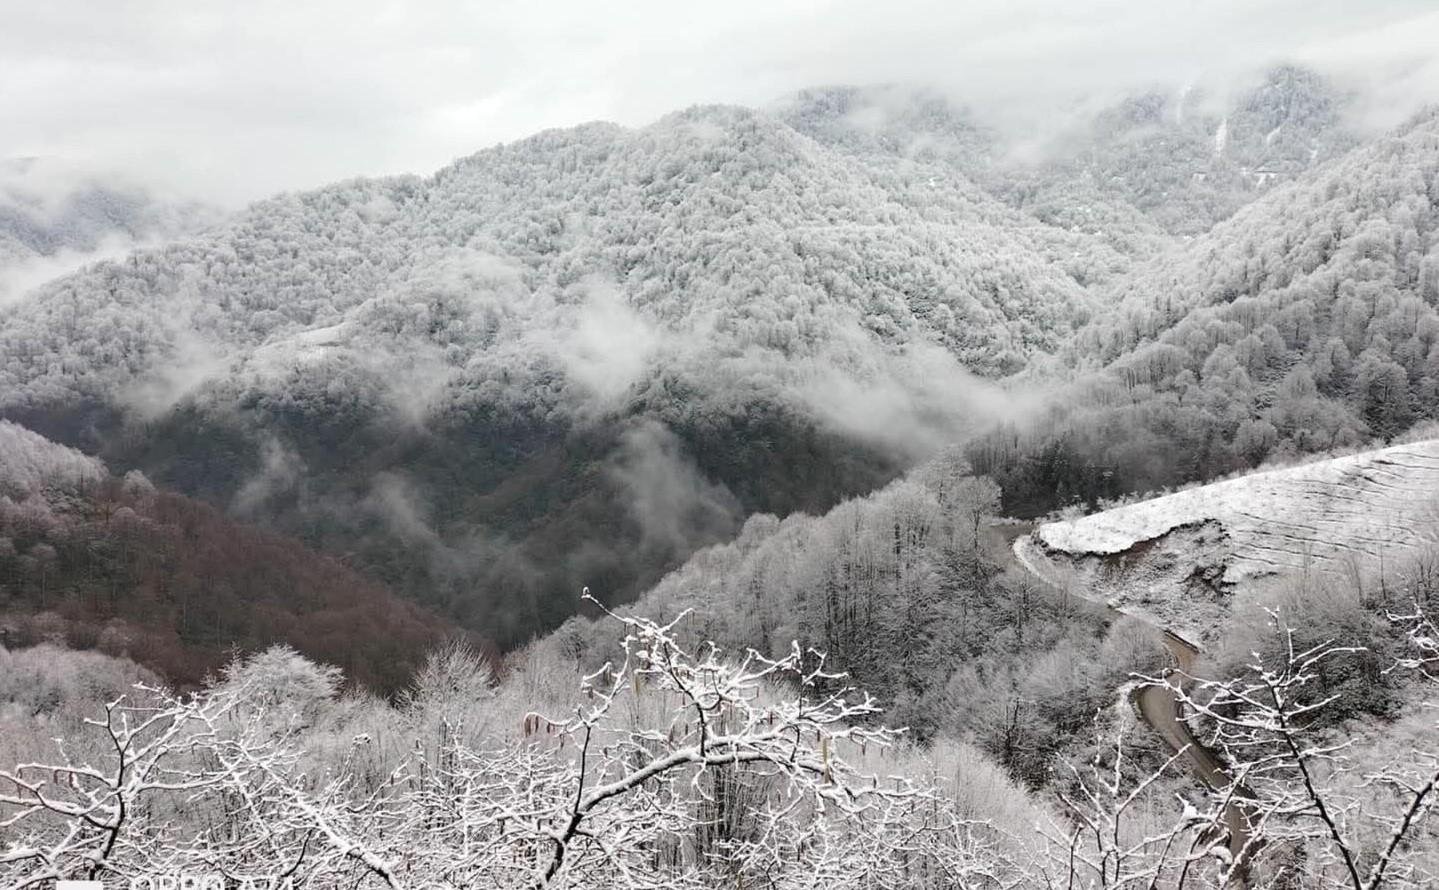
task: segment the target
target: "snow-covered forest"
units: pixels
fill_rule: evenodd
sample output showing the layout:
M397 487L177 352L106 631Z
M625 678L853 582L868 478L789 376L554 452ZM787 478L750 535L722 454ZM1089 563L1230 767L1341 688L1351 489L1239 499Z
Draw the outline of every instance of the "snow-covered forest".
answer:
M698 104L636 126L589 122L502 142L425 173L363 177L265 198L233 213L31 160L0 167L0 889L201 874L278 887L1421 888L1438 883L1439 513L1439 114L1429 108L1377 128L1363 113L1374 94L1289 63L1229 83L1134 89L1025 131L934 88L814 86L757 106Z
M1015 516L1212 477L1286 454L1319 452L1392 436L1433 414L1435 120L1422 115L1392 132L1362 141L1343 125L1343 95L1307 72L1280 68L1218 115L1192 95L1143 97L1098 114L1068 141L1069 154L1016 168L999 137L934 95L883 90L810 90L767 111L696 107L635 131L599 124L543 134L465 158L431 176L357 181L260 202L209 234L86 268L35 290L0 321L0 411L39 432L325 549L353 552L360 568L508 647L565 619L579 585L631 599L697 548L732 536L751 512L819 511L883 483L944 444L969 441L969 460L1002 486L1005 510ZM1173 186L1176 143L1195 155L1184 188ZM1172 224L1175 217L1219 220L1197 234Z
M16 887L41 886L58 877L210 873L305 886L773 886L777 887L1244 886L1425 887L1434 881L1434 716L1432 572L1386 593L1388 603L1414 609L1380 613L1374 590L1350 591L1369 619L1340 646L1322 638L1340 612L1273 611L1251 629L1255 648L1228 680L1188 679L1218 672L1171 674L1151 658L1122 665L1117 658L1146 650L1145 631L1121 621L1104 632L1098 670L1078 679L1046 658L979 655L948 682L951 703L979 705L931 737L889 728L876 700L853 687L818 651L795 644L772 657L700 643L717 624L687 609L662 624L641 614L605 613L589 633L610 650L599 654L564 632L510 656L502 672L462 645L436 649L404 694L388 702L362 690L340 693L341 673L280 646L237 659L194 695L175 696L127 661L45 645L0 655L5 701L0 788L0 876ZM1224 764L1207 786L1195 782L1128 705L1144 688L1169 689ZM1041 586L1030 592L1031 636L1051 634L1044 617L1084 611L1060 590ZM1013 615L945 616L940 629L969 628L1021 649ZM748 592L710 589L710 604L741 610ZM904 666L906 641L877 641L878 657ZM1017 687L983 676L1012 665L1027 676ZM1005 756L1042 753L1046 768L1029 772ZM1068 708L1084 715L1073 728L1054 722ZM1081 690L1096 702L1069 702Z

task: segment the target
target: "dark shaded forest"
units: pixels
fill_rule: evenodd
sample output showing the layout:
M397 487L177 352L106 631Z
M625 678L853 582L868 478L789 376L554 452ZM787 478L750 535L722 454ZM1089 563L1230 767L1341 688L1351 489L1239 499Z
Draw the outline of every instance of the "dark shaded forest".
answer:
M121 478L89 474L80 477L43 479L24 493L11 484L0 489L0 644L11 649L57 640L72 648L126 656L182 686L194 685L238 651L250 651L283 641L312 658L342 667L353 682L391 693L404 687L428 650L461 632L434 613L400 598L335 557L321 555L290 539L231 520L211 506L154 487L137 474Z

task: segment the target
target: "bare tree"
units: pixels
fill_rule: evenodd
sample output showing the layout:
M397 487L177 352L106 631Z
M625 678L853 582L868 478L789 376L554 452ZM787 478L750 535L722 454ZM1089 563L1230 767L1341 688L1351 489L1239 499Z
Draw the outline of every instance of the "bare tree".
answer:
M115 701L93 725L112 740L114 752L105 766L28 764L3 774L4 829L24 838L0 854L0 886L20 888L68 877L191 873L288 878L298 885L418 887L666 887L759 886L988 887L1014 884L1024 865L999 855L996 832L968 817L932 784L861 770L851 763L881 760L903 735L878 723L875 703L824 668L823 656L797 647L778 660L751 651L730 659L711 644L691 653L677 639L676 624L611 614L624 632L620 658L584 678L576 705L566 717L529 713L516 734L473 736L462 724L473 715L467 708L442 708L437 742L421 740L378 781L356 765L373 739L358 734L336 761L305 760L312 710L302 704L330 687L334 676L295 657L256 658L231 670L224 681L187 700L156 692L157 704L143 708Z
M1435 877L1431 852L1410 847L1415 829L1432 806L1439 777L1439 749L1415 750L1410 760L1371 765L1356 782L1350 780L1357 767L1349 752L1353 742L1316 719L1339 695L1315 696L1324 662L1359 650L1327 641L1302 649L1295 645L1295 631L1270 612L1271 630L1279 640L1282 657L1274 664L1257 657L1243 677L1220 681L1199 680L1178 690L1182 702L1212 733L1210 744L1228 760L1234 787L1245 789L1250 836L1244 853L1253 856L1255 869L1304 886L1346 887L1354 890L1430 886ZM1423 669L1435 656L1431 623L1418 613L1401 618L1411 625L1412 653L1393 668L1414 670L1421 683L1432 683L1433 677Z
M1064 819L1046 827L1047 853L1044 866L1050 885L1091 888L1182 888L1186 886L1224 886L1234 866L1228 847L1227 796L1175 796L1171 802L1163 799L1164 780L1181 774L1188 751L1182 747L1156 768L1147 771L1131 755L1124 725L1105 727L1104 721L1096 721L1096 742L1093 755L1085 764L1064 763L1058 794Z

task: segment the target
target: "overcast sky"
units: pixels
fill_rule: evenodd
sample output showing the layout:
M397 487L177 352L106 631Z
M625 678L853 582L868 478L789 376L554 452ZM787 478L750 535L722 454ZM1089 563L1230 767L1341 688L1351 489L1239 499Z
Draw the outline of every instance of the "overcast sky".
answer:
M17 0L4 11L0 45L0 157L54 156L164 182L192 194L231 203L356 175L432 171L453 158L545 128L602 119L639 126L675 108L706 101L760 105L803 86L831 83L912 82L940 87L975 105L1033 113L1061 106L1079 93L1096 94L1140 84L1226 78L1279 59L1307 62L1367 83L1367 110L1381 124L1439 97L1439 5L1432 0L892 0L864 3L823 0L677 0L529 2L249 0L245 3Z

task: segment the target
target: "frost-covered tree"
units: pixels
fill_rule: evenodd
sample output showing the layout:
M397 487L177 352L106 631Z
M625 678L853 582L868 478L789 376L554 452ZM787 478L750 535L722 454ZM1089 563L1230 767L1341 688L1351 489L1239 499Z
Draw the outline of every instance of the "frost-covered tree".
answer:
M584 677L565 713L529 712L508 727L467 725L457 713L485 671L456 649L436 657L404 705L403 721L439 719L445 734L415 737L412 750L391 744L385 721L359 717L387 705L334 702L334 672L279 649L236 663L217 684L185 699L149 687L108 702L91 728L107 741L92 754L0 769L0 877L16 888L67 878L120 878L186 872L293 881L300 886L714 886L716 882L777 886L997 886L1022 873L1024 865L1007 857L1019 847L989 820L966 811L948 790L892 760L885 776L868 769L883 762L901 735L868 721L875 704L823 669L823 658L796 648L776 661L753 652L728 658L712 646L691 653L674 635L676 625L620 617L622 659ZM324 748L327 735L363 727L346 745Z

